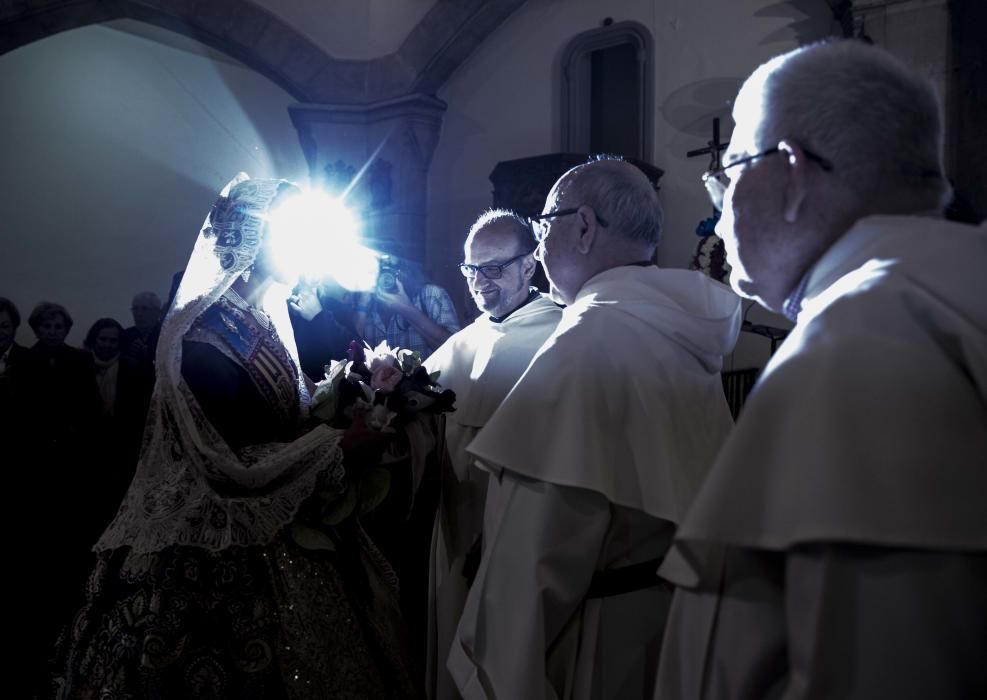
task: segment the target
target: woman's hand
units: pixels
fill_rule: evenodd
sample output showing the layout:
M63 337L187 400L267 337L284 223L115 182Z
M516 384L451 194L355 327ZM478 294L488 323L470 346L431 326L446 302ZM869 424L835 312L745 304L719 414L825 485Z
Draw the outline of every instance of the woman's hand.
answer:
M289 308L306 321L310 321L321 312L323 308L316 292L314 289L307 288L296 294L291 296L288 301Z

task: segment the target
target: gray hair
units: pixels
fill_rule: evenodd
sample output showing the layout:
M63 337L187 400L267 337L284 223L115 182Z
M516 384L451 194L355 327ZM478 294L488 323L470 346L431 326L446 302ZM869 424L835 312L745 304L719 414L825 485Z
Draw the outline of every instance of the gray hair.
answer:
M775 58L759 67L743 86L734 111L759 110L762 118L756 138L759 149L773 146L786 138L832 162L835 176L841 178L858 202L911 201L916 209L943 207L949 199L951 188L944 175L942 111L932 83L883 50L852 40L809 45Z
M153 292L145 291L135 295L132 301L132 306L146 306L161 309L162 303L158 295Z
M500 208L491 208L482 213L476 221L470 228L467 239L469 242L482 229L493 224L506 224L516 240L518 254L528 253L534 250L537 245L533 232L527 221L513 211Z
M592 158L585 164L574 169L569 183L562 191L568 206L588 205L593 208L594 212L607 223L607 230L633 241L657 247L661 240L663 214L655 189L644 173L617 156L599 155Z

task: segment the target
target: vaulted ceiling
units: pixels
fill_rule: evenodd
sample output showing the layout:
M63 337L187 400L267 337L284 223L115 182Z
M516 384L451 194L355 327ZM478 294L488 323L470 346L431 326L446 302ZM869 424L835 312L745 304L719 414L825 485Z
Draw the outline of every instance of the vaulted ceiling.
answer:
M331 3L315 0L40 0L14 0L0 5L0 54L65 30L125 18L146 22L190 36L241 61L269 77L301 102L344 104L370 104L414 93L434 94L469 54L525 0L404 0L396 11L393 3L380 0L343 0Z

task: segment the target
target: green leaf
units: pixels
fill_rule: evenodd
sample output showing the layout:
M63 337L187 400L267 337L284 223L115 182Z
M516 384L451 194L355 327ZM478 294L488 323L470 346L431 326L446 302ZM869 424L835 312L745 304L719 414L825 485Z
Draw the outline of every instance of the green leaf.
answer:
M352 514L356 508L358 499L357 489L351 485L339 498L330 503L327 507L323 509L321 520L322 523L329 526L334 526L339 524Z
M391 481L391 475L389 470L377 466L364 471L361 477L360 486L360 502L359 515L365 515L379 506L385 499L390 489Z
M290 533L294 541L300 546L306 549L312 550L335 551L336 547L332 540L328 534L304 524L296 519L290 526Z
M327 423L331 421L335 417L336 411L336 402L335 397L331 397L312 406L310 414L320 420Z

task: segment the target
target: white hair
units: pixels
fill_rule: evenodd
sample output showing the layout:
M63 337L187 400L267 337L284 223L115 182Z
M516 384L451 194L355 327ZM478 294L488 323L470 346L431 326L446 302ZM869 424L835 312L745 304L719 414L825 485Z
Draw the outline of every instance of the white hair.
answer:
M806 46L777 57L760 66L745 83L736 101L735 115L760 115L759 129L755 136L759 149L776 146L780 140L789 139L801 147L830 161L834 176L841 178L858 203L908 203L914 210L944 207L952 190L944 174L942 110L932 83L885 51L852 39Z
M607 224L606 228L618 235L639 243L656 246L660 243L663 220L663 214L655 189L643 172L617 156L594 156L589 162L570 171L571 183L563 190L569 206L589 205Z

